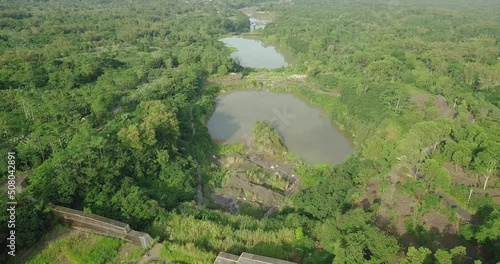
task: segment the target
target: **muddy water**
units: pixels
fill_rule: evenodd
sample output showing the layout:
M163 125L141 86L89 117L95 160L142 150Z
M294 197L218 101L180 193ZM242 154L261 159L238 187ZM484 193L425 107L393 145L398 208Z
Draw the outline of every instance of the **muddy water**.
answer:
M254 124L258 120L266 120L271 121L284 140L290 152L301 155L305 160L311 163L319 163L338 164L343 162L353 151L352 138L331 123L327 115L318 109L302 101L294 95L260 91L238 91L218 98L216 110L207 124L209 132L214 140L230 142L242 141L245 135L250 135Z
M284 55L279 52L277 48L273 46L269 46L265 45L262 41L257 40L238 37L231 37L220 39L229 47L233 47L238 50L232 53L231 52L231 57L239 61L239 64L244 67L259 68L265 68L274 69L288 66L288 62Z

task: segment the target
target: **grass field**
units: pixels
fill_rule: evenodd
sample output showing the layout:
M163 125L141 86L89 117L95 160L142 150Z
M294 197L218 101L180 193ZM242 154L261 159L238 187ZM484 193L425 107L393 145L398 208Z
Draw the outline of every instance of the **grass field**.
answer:
M57 239L46 246L39 252L26 262L32 264L66 263L91 264L108 263L115 258L119 248L124 242L118 239L91 234L73 231L66 235Z

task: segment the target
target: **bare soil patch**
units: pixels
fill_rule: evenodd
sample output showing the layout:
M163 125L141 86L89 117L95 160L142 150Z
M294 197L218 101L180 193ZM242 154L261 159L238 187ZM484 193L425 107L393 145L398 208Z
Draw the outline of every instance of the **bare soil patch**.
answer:
M160 252L163 247L163 244L159 243L157 243L137 262L135 262L139 264L148 263L168 263L169 261L160 257Z
M243 200L254 204L260 207L268 208L274 206L280 205L284 200L284 195L263 186L251 183L248 179L247 175L239 173L231 177L231 178L229 183L217 192L227 197L234 197L239 200Z
M454 117L456 113L452 106L448 105L448 103L445 97L441 95L437 95L435 98L434 102L435 106L437 106L439 114L444 117L447 117L451 119L454 118Z
M372 179L368 184L366 191L363 196L359 199L358 204L361 207L366 211L370 210L370 209L373 204L380 204L381 200L379 197L380 197L379 188L379 179Z
M245 7L239 10L244 14L245 14L245 15L250 17L251 16L257 11L258 7L254 6L250 6L252 7Z
M253 6L251 7L246 7L239 10L246 16L258 19L265 20L269 22L272 22L273 20L273 13L265 11L259 11L259 7Z
M428 94L412 94L410 97L410 101L414 102L418 107L422 109L426 107L426 103L427 103L430 97L430 95Z
M445 163L444 166L449 172L452 178L452 183L454 184L468 186L478 186L479 182L474 178L469 176L468 174L463 167L459 166L456 166L457 170L455 170L455 165L450 163Z
M213 202L222 207L223 210L234 214L239 212L240 205L249 204L253 207L263 210L267 210L274 208L272 211L277 211L284 204L286 196L296 191L300 184L298 178L294 173L294 163L290 161L272 159L262 154L250 150L246 153L231 153L219 158L219 165L228 170L227 181L222 188L215 189L211 197ZM257 178L262 181L256 181L256 176L251 176L252 173L258 174ZM267 179L273 179L268 183Z
M458 236L459 226L459 221L451 221L447 215L435 210L430 210L417 220L415 224L420 226L405 225L406 222L412 223L417 203L425 197L426 191L419 189L413 194L405 193L400 186L408 181L414 181L414 177L409 174L410 170L405 164L398 164L390 171L390 180L387 184L379 180L372 180L368 183L365 194L362 197L361 205L367 210L374 208L370 206L372 202L377 200L381 201L376 213L375 220L375 225L389 234L395 236L403 247L417 246L426 246L430 248L434 251L439 248L444 249L451 249L457 246L465 246L467 249L468 256L477 259L491 259L479 245L469 242ZM476 185L475 178L470 177L462 167L455 174L455 166L452 164L445 165L454 179L454 183L462 183ZM482 191L476 187L477 193L492 195L497 195L500 201L500 188L496 189L492 188ZM444 199L441 202L441 206L452 206L457 208L457 213L461 215L460 208L456 205L451 204ZM374 189L378 186L377 190Z
M455 170L455 164L448 163L443 165L449 172L452 177L452 183L455 184L460 185L477 187L479 192L483 194L488 194L494 197L499 196L500 188L496 188L497 182L499 181L498 177L491 176L488 181L486 190L482 190L484 186L485 179L483 175L472 175L466 171L463 167L459 166L456 167L457 169Z
M496 188L492 189L488 189L484 190L480 189L476 191L477 193L488 196L492 197L492 198L495 202L500 203L500 188Z
M397 211L400 215L407 216L411 215L413 213L415 205L415 202L413 198L405 194L399 194L395 199L395 207Z
M366 191L365 196L369 201L373 201L379 197L379 188L380 180L378 179L372 179L368 184Z
M457 236L459 228L458 223L456 224L451 223L447 217L440 213L436 211L432 210L423 216L421 220L420 219L420 224L427 227L429 231L428 232L433 235L437 239L434 244L438 245L443 248L450 249L461 245L465 245L465 241Z
M420 221L421 224L426 226L430 228L432 231L432 229L437 230L442 233L452 234L456 234L458 231L458 226L455 224L451 223L447 217L437 211L431 210L431 211L425 214Z
M423 93L415 94L410 94L410 101L416 104L419 109L424 109L428 108L429 103L436 108L439 117L446 117L452 119L454 118L456 113L452 106L448 105L447 99L443 95L438 95L434 96L430 94L421 94Z

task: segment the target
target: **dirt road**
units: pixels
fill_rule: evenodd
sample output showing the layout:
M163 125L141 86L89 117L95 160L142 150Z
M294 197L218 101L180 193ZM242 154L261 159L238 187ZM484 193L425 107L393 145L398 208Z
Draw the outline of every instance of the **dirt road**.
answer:
M161 249L163 246L163 244L159 243L158 243L152 248L136 263L141 264L147 263L153 261L158 261L166 263L170 262L169 261L165 259L161 258L159 254Z
M451 207L456 208L456 213L463 219L468 222L472 224L480 224L480 220L476 217L468 212L469 211L457 203L454 199L450 197L446 194L442 192L437 192L438 196L440 197L448 203Z

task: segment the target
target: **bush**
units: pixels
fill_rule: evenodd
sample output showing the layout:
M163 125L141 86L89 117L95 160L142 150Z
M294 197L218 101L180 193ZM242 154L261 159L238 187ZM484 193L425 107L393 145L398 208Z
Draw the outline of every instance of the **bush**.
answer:
M63 258L75 263L90 264L109 263L114 257L119 247L122 245L123 241L113 238L107 237L84 233L79 233L77 234L61 238L51 243L39 253L30 259L27 263L31 264L52 263L59 263Z

